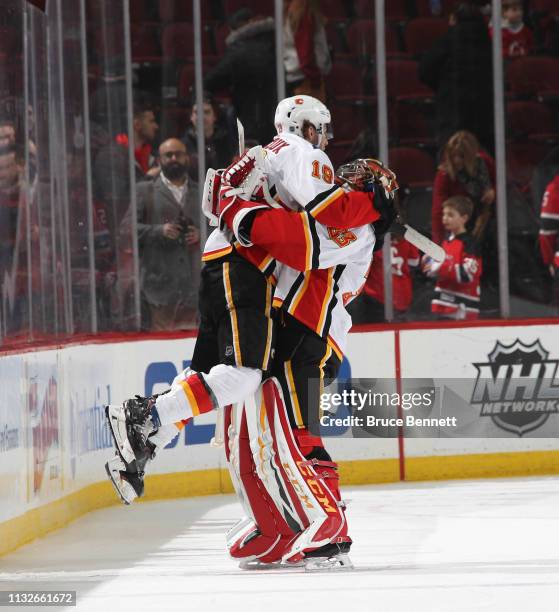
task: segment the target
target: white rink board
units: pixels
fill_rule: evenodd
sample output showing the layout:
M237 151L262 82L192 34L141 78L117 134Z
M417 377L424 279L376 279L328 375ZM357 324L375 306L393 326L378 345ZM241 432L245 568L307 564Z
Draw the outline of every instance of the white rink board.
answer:
M401 378L433 378L435 383L444 379L464 379L459 392L473 388L478 372L473 363L486 363L498 342L505 346L512 346L518 341L527 347L539 341L542 348L549 352L549 359L559 359L559 325L513 325L496 327L405 330L400 332ZM476 437L451 439L405 439L405 457L508 452L558 450L559 442L557 436L547 438L541 437L541 430L519 436L495 427L491 431L492 437L486 437L488 418L479 416L479 409L475 416L479 425L471 424ZM555 433L557 416L553 416L553 427L548 430ZM470 411L474 408L464 407Z

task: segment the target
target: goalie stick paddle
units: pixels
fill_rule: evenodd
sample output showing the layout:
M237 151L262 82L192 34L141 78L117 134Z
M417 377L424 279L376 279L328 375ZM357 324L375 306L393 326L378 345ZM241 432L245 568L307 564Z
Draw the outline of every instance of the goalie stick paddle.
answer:
M237 121L238 137L239 157L243 157L245 150L245 142L244 127L243 125L237 117L236 123Z
M410 226L406 224L402 224L398 222L393 222L391 229L403 235L403 238L415 246L421 251L437 262L442 262L445 258L445 253L444 249Z

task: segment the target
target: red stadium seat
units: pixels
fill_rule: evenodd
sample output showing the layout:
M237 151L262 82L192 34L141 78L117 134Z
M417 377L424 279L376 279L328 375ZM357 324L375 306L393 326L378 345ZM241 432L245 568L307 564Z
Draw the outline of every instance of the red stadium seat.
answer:
M162 53L159 43L159 24L149 24L131 23L131 35L132 59L136 62L160 61Z
M162 39L162 48L165 59L186 60L193 60L194 54L194 29L192 24L188 23L176 23L165 26ZM213 56L215 53L213 42L213 36L208 28L204 27L202 31L202 52L204 56Z
M19 53L22 53L23 47L23 37L22 33L18 33L18 31L15 27L4 25L0 26L0 58L5 59L13 58L13 56Z
M242 8L248 8L252 11L254 15L259 15L274 16L274 0L223 0L224 17L227 18L237 11Z
M327 77L327 86L331 95L337 98L362 98L364 95L364 86L365 74L362 68L351 62L338 61L333 63L331 71Z
M416 9L418 17L433 17L448 16L452 11L456 5L456 0L440 0L441 10L439 14L434 14L432 10L432 4L431 0L415 0Z
M559 140L559 134L555 128L553 115L548 106L544 103L532 101L513 101L508 103L507 108L507 137L516 140L529 139L535 141L551 142Z
M130 22L142 22L149 21L149 13L147 9L146 2L145 0L135 0L129 3Z
M349 104L335 103L329 106L332 116L332 125L334 134L334 138L333 142L349 140L353 141L358 136L359 132L367 127L369 122L371 125L373 117L370 107L361 107ZM375 126L377 121L374 121Z
M362 58L371 59L376 56L376 40L375 21L371 20L356 20L347 28L347 39L350 52L354 56ZM386 53L391 56L403 54L399 44L397 33L395 29L390 25L386 25L385 34Z
M343 163L347 161L353 145L352 140L340 141L336 139L329 144L327 149L327 153L331 160L335 169Z
M325 26L328 45L333 52L336 58L339 59L348 55L348 45L346 35L346 25L344 21L327 20Z
M448 28L448 23L446 19L426 18L418 18L410 21L406 26L404 34L405 45L407 52L414 56L418 56L431 48L434 42L446 32Z
M396 173L399 184L402 188L417 189L427 189L432 188L435 174L435 164L433 158L426 152L416 148L408 147L398 147L389 149L389 167Z
M390 135L401 145L421 145L431 147L435 147L436 143L434 136L434 130L431 122L426 115L424 106L402 103L397 103L392 105L389 114L389 125Z
M162 22L179 22L183 21L192 22L193 18L193 6L192 2L183 0L159 0L159 15Z
M388 22L401 21L406 21L409 17L406 6L406 0L387 0L385 3L385 17ZM376 18L375 11L375 0L357 0L353 1L355 17L362 19L374 20Z
M320 0L319 4L322 14L328 19L332 19L341 20L348 19L349 16L346 7L347 3L342 0Z
M185 132L190 120L190 109L183 107L174 105L172 106L164 107L161 112L160 127L160 136L162 140L174 137L181 137Z
M559 96L559 58L549 57L527 56L529 57L519 57L510 62L507 69L507 77L509 84L511 94L519 96L537 96L542 98Z
M418 71L418 62L411 60L388 60L386 64L387 84L388 95L398 101L402 101L431 103L433 100L434 92L419 80Z
M507 168L507 172L511 180L523 191L528 191L531 183L534 169L545 157L549 151L551 147L538 143L509 143L506 148Z
M178 82L178 99L189 99L191 96L194 89L195 79L195 68L194 64L185 64L181 69Z

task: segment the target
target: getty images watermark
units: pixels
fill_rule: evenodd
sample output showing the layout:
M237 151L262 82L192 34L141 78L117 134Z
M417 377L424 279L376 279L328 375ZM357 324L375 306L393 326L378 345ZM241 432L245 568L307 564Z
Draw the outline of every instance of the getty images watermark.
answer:
M399 393L377 392L370 389L364 392L352 389L331 393L322 393L320 397L320 407L322 414L319 419L321 427L405 427L456 427L458 423L456 416L436 417L422 417L412 414L406 414L403 418L398 416L380 416L374 413L373 409L400 408L404 411L410 411L416 408L430 409L434 408L436 399L436 392L434 388L424 392L409 392ZM339 406L351 407L352 413L342 417L335 416Z
M400 436L430 438L559 437L559 378L552 384L544 378L536 384L530 378L513 372L502 381L497 370L493 377L482 371L479 376L456 379L353 379L334 383L324 389L320 380L309 380L309 398L319 398L318 402L301 403L302 410L309 409L304 417L310 431L315 434L328 437L376 437L387 438Z

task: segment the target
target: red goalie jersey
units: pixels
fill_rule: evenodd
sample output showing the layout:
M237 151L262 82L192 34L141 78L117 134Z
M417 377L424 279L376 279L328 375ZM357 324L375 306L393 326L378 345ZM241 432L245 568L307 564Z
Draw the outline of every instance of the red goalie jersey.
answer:
M445 317L457 319L477 319L479 315L480 287L480 280L482 265L477 242L467 232L444 240L442 246L447 256L436 272L437 283L435 289L437 296L432 300L431 307L432 312Z

